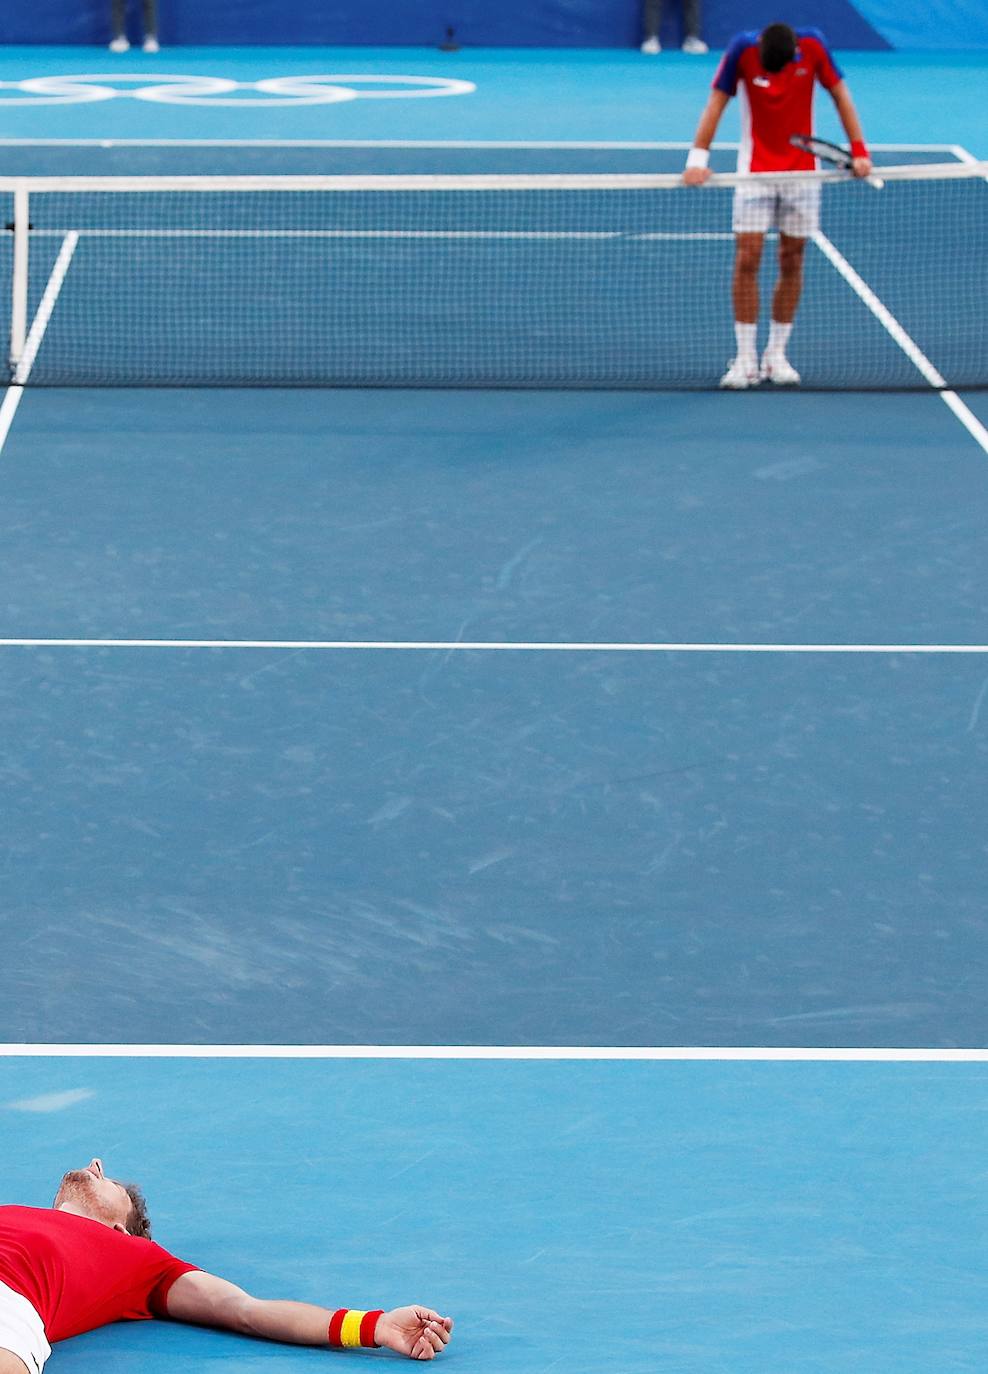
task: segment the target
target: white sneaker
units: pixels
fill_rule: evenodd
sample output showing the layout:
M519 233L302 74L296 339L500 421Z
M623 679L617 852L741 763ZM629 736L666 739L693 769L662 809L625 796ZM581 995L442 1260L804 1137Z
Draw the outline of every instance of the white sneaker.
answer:
M780 386L798 386L801 380L800 375L784 355L765 353L762 358L760 373L761 379Z
M109 45L109 50L114 53L124 53L128 51L130 47L128 39L122 35L118 35L113 39Z
M160 50L159 43L155 35L149 35L145 37L143 44L143 52L150 54L157 54Z
M684 40L682 46L682 51L687 54L700 55L709 53L709 47L699 36L689 35Z
M721 379L719 384L722 389L743 390L758 386L760 379L757 363L755 359L743 359L737 356L729 365L728 370Z
M657 36L652 36L645 39L641 46L641 52L650 55L655 55L661 53L661 45Z

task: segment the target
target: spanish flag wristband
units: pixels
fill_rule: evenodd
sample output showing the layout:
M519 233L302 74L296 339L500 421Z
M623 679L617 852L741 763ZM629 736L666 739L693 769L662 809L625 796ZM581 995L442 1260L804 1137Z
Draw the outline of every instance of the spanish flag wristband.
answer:
M328 1330L328 1344L333 1348L351 1348L366 1347L377 1348L374 1336L378 1319L383 1315L383 1309L367 1312L349 1309L337 1309L331 1318Z
M853 159L871 159L865 142L861 140L855 140L851 142L851 154Z

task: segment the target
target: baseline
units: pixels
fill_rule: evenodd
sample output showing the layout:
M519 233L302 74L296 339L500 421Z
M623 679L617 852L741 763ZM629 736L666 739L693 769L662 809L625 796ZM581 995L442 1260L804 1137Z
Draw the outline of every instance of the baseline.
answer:
M858 1048L665 1047L446 1045L247 1045L150 1044L0 1044L0 1058L206 1059L391 1060L679 1062L968 1063L988 1062L988 1049Z

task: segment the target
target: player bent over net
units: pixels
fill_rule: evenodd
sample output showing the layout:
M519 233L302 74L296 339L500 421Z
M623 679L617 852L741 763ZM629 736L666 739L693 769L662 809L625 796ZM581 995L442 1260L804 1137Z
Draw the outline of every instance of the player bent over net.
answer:
M93 1159L86 1168L66 1173L51 1208L0 1206L0 1374L40 1374L55 1342L112 1322L160 1317L230 1330L276 1342L340 1348L380 1346L417 1360L432 1360L449 1343L453 1322L425 1306L409 1306L387 1311L333 1310L306 1303L256 1299L235 1285L175 1257L150 1239L150 1226L141 1190L106 1177L100 1159Z
M701 116L684 173L686 184L699 185L709 178L709 150L722 115L731 97L739 93L742 104L742 136L737 169L739 173L786 173L815 170L817 164L811 153L792 145L793 136L811 133L813 94L817 80L830 93L851 146L851 170L856 177L867 177L872 169L861 126L847 85L818 29L794 30L781 22L759 32L743 32L732 40L716 73L708 102ZM795 180L790 187L778 181L741 186L735 192L732 227L736 239L732 290L737 351L720 386L739 390L756 386L762 381L791 386L799 384L800 376L787 358L787 346L801 292L805 245L819 229L820 184ZM759 273L766 234L773 229L779 234L778 272L773 295L769 337L759 364L757 345L759 310Z

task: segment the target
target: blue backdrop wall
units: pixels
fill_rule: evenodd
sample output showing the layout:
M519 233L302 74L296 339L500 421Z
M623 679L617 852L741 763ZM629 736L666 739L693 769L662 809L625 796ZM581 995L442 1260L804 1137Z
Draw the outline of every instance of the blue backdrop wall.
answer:
M463 46L631 46L639 40L639 0L442 0L308 0L159 0L161 37L168 44L274 44L439 45L450 28ZM923 0L919 5L896 0L747 0L705 0L703 33L715 49L740 28L758 27L783 15L790 23L821 26L836 48L988 47L988 0ZM109 32L109 0L34 0L26 6L7 0L0 7L0 43L105 43ZM663 37L669 42L679 41L679 4L666 0Z

